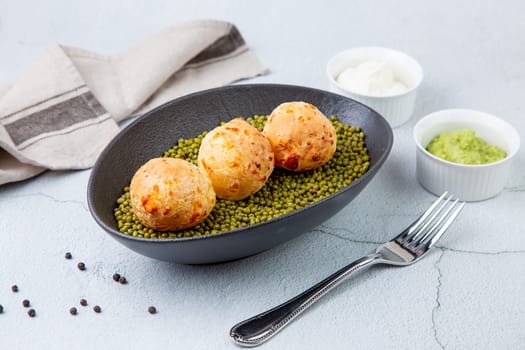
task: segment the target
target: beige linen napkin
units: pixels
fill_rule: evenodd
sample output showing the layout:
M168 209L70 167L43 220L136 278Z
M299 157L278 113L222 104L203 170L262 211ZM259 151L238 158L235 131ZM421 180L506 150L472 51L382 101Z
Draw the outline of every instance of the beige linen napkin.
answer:
M82 169L91 167L104 147L119 131L118 122L134 114L142 113L179 96L200 90L225 85L238 80L266 73L266 69L249 49L236 27L230 23L216 20L195 20L171 27L136 43L121 53L110 56L101 55L81 49L55 44L50 46L38 60L17 80L9 86L0 89L0 184L26 179L48 169Z

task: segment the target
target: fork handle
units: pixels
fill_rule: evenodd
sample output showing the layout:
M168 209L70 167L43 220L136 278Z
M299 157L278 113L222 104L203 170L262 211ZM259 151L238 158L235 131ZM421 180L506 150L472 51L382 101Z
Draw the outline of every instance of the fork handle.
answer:
M323 296L355 272L376 263L380 262L380 255L375 253L359 259L342 268L317 284L295 297L271 309L237 324L231 328L230 335L235 343L242 346L251 347L259 345L266 341L288 324Z

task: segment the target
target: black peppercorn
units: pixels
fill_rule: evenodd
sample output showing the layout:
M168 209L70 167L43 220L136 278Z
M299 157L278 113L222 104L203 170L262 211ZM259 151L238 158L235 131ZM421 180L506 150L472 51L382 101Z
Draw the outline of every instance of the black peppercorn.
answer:
M23 307L27 308L28 307L30 306L30 301L28 299L24 299L22 302Z
M100 306L96 305L93 307L93 309L96 313L100 313L102 311Z
M116 273L112 275L112 277L115 282L118 282L119 281L121 277L120 274Z
M33 309L29 309L31 310L27 310L29 311L27 312L30 317L35 317L36 315L36 311Z
M76 307L71 307L69 311L71 315L75 315L77 314L77 310Z
M119 278L119 283L122 284L126 284L127 282L126 278L122 276Z
M72 259L72 254L70 252L66 252L65 255L65 259Z
M17 291L18 293L18 286L17 285L13 285L11 288L12 291L16 293Z
M157 311L155 307L154 306L150 306L148 309L148 312L151 314L155 314Z
M4 310L3 306L0 304L0 314L2 314Z
M79 270L84 271L86 268L85 264L83 262L79 262L77 266Z
M87 306L88 304L86 299L82 298L81 300L80 298L80 305L83 306Z

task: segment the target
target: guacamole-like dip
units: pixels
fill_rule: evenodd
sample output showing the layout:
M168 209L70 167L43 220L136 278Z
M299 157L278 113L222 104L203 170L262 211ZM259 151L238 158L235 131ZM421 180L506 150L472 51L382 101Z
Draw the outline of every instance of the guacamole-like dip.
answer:
M448 161L464 164L484 164L498 161L506 157L506 152L497 146L488 144L482 139L476 135L475 131L471 130L458 130L448 133L443 133L435 137L428 145L426 149L434 155Z

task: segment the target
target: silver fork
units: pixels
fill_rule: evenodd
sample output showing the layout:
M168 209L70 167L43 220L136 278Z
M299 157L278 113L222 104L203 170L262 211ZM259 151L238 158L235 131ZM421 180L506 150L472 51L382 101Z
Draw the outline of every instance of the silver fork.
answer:
M465 203L453 198L445 192L413 223L393 239L379 246L375 252L357 260L342 268L314 286L286 302L260 314L239 323L231 328L230 335L235 343L242 346L251 347L259 345L266 341L278 332L323 296L355 272L364 268L377 264L404 266L412 264L421 259L441 237L461 211Z

